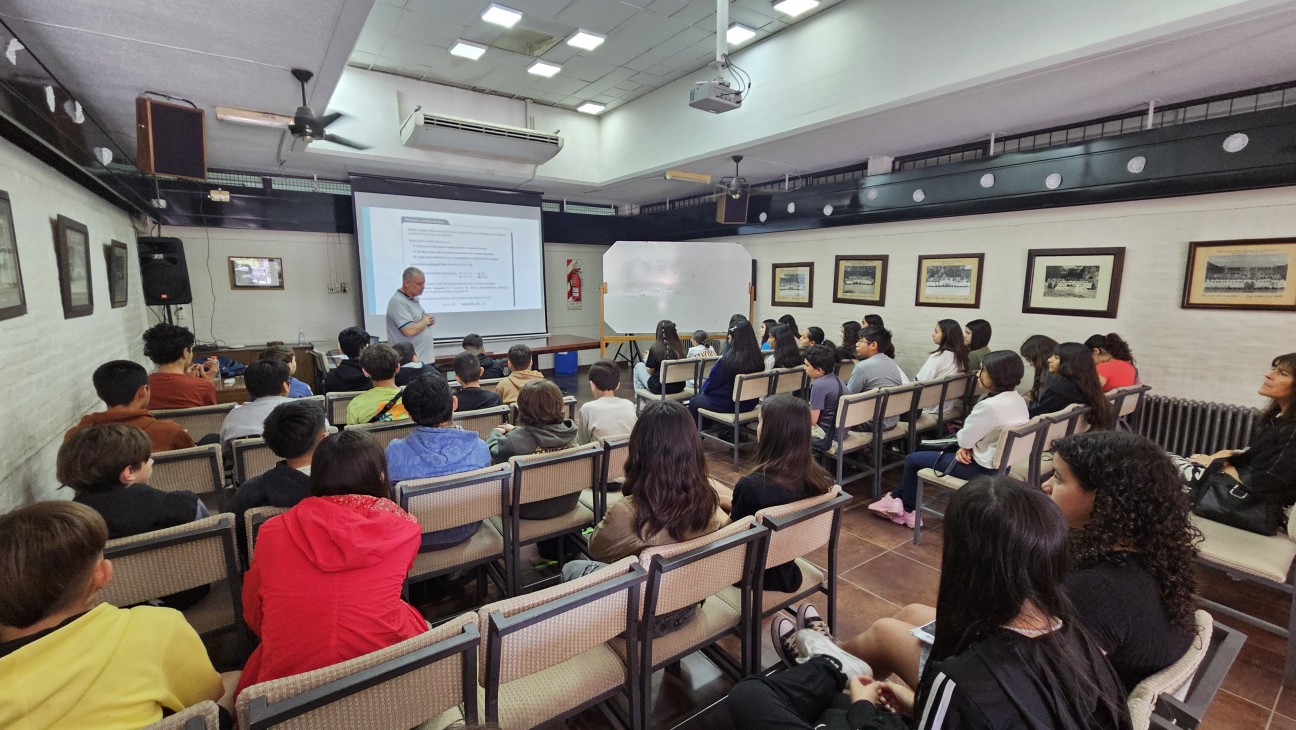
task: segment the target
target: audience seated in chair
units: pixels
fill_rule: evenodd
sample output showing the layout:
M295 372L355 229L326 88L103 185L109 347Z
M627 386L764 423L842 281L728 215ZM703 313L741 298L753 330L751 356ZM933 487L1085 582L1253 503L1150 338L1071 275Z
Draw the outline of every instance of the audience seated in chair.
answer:
M399 368L394 379L396 387L404 387L415 379L427 375L441 375L434 365L426 365L421 362L412 344L408 342L397 342L390 345L397 354Z
M386 497L389 490L382 447L367 433L348 430L324 440L315 450L310 477L311 496L261 527L251 565L243 583L243 614L249 629L261 639L240 676L239 688L328 666L401 642L427 630L428 624L415 608L401 599L402 584L418 550L421 528L415 519Z
M174 713L196 703L222 698L223 686L197 633L177 610L148 606L120 608L99 601L99 592L112 581L112 564L102 556L109 532L101 516L86 505L59 500L29 504L0 517L0 645L0 728L139 728L161 720L164 711Z
M969 371L968 349L965 343L962 328L956 320L944 319L938 322L930 336L937 349L933 351L914 377L915 381L930 381L943 379L956 374ZM923 409L925 413L935 415L943 409L944 413L951 413L960 402L956 399L952 399L942 404Z
M462 342L463 349L476 355L482 370L481 378L488 379L496 379L505 377L503 364L486 354L484 342L481 336L477 334L470 334L465 336Z
M408 419L408 414L402 402L402 390L395 385L395 378L399 369L399 358L391 346L381 343L364 348L359 359L363 373L373 381L373 387L352 399L347 408L346 424L351 425Z
M1057 350L1058 343L1047 335L1037 334L1027 338L1019 348L1019 354L1025 362L1031 366L1033 371L1033 377L1032 386L1025 396L1028 401L1032 403L1036 402L1043 394L1051 377L1049 372L1048 361Z
M826 345L818 344L806 349L803 358L807 375L811 380L809 396L811 435L811 445L816 456L822 455L831 446L835 432L836 417L839 399L848 393L845 385L836 374L837 361L831 348Z
M259 359L264 360L276 360L288 365L290 376L290 388L288 396L292 398L300 398L313 396L313 392L310 386L295 377L298 367L295 350L281 343L271 343L262 352Z
M682 392L685 386L683 381L662 385L658 373L662 361L680 359L680 341L675 322L664 319L658 322L655 333L655 338L644 360L635 364L633 370L633 384L635 390L647 390L656 394L674 394Z
M766 319L761 322L761 328L758 337L759 337L760 349L763 353L768 353L772 351L774 346L772 328L778 324L777 320L771 319ZM734 324L731 320L730 328L731 332Z
M533 355L529 346L522 344L515 344L508 350L508 359L512 372L496 385L496 391L499 395L503 404L511 404L517 401L521 390L528 382L543 379L543 374L537 370L531 369L533 364Z
M788 327L794 339L799 341L801 335L801 331L793 315L789 314L784 314L777 319L778 323Z
M471 411L502 405L500 395L495 391L482 388L479 383L485 369L481 366L479 357L466 349L454 358L453 366L459 386L456 400L455 411Z
M856 344L856 355L859 360L852 371L847 386L847 391L853 395L882 387L891 387L910 383L909 379L888 353L894 351L891 332L883 327L877 326L869 326L861 331ZM882 426L888 430L895 427L900 419L899 415L885 418Z
M579 413L578 433L575 443L579 445L598 441L613 436L624 436L630 433L637 421L634 402L615 396L620 384L620 370L612 361L602 360L591 365L587 371L593 400L582 404Z
M463 430L454 425L453 416L456 405L448 383L440 378L423 377L406 386L403 399L411 418L418 426L405 438L394 438L386 448L389 482L394 485L403 481L436 477L479 469L491 465L491 455L486 445L476 432ZM470 539L476 532L480 523L475 522L457 528L423 534L420 549L425 551L451 547ZM475 357L471 366L480 369Z
M227 445L230 440L236 438L262 435L264 420L278 405L289 402L291 371L289 366L278 360L262 359L248 366L244 374L244 382L251 400L236 407L225 416L220 433L221 443Z
M728 342L723 355L714 365L709 375L696 396L689 400L688 408L696 422L698 410L704 409L731 413L735 405L732 399L735 380L740 375L762 372L764 363L750 322L744 319L734 323L730 328ZM740 403L739 408L744 412L752 410L758 403L757 398Z
M491 431L486 440L493 463L503 463L513 456L559 451L573 445L577 434L577 425L566 417L561 390L551 380L533 380L525 384L517 397L518 425L502 424ZM579 492L520 506L520 516L524 519L549 519L566 513L574 508L579 498Z
M989 344L992 334L992 328L989 321L982 319L968 321L964 327L964 341L968 349L968 372L973 372L981 369L981 364L984 356L990 352Z
M364 372L359 361L360 352L369 344L371 337L363 328L353 326L342 330L338 336L339 346L347 358L326 374L324 382L324 393L364 391L373 387L372 381Z
M690 346L686 353L686 358L713 358L718 356L716 347L707 331L699 329L694 332L691 339Z
M196 407L216 404L215 380L219 377L219 367L214 356L199 364L192 363L192 348L195 341L193 333L186 328L166 323L159 323L143 333L144 353L158 368L149 377L151 399L147 407L151 410Z
M788 325L776 324L771 329L773 346L771 351L764 359L765 370L771 370L777 368L791 368L799 366L802 362L801 353L798 337Z
M811 347L818 345L823 345L829 348L830 353L836 351L836 346L831 340L827 340L823 329L816 326L809 326L801 335L799 341L799 346L803 352Z
M1083 345L1091 351L1103 389L1107 391L1140 383L1137 369L1129 346L1116 332L1105 335L1097 334L1090 336Z
M244 544L244 513L249 509L266 506L291 508L310 495L311 463L316 446L329 435L323 406L317 402L289 400L276 406L265 419L263 437L267 446L281 460L269 471L244 481L235 492L230 509L236 516L236 528L239 532L239 544Z
M835 350L835 355L838 361L857 360L856 346L862 330L860 323L852 320L843 323L840 329L841 344Z
M147 408L151 397L148 374L143 366L128 360L116 360L103 364L96 369L92 378L96 394L107 406L106 411L84 415L76 426L66 432L64 442L81 430L100 424L117 423L141 428L149 437L154 452L188 448L194 446L194 440L183 427L173 421L154 418Z
M1044 388L1037 399L1030 404L1028 413L1031 417L1060 411L1073 404L1084 404L1091 410L1085 416L1089 429L1103 429L1112 427L1112 405L1104 395L1090 351L1082 343L1069 342L1060 344L1047 362L1049 377Z

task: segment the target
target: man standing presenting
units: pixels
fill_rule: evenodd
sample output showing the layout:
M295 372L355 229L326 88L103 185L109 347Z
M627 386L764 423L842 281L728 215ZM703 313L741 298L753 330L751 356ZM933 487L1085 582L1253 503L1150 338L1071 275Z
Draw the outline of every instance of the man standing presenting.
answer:
M425 277L423 272L415 267L407 267L402 274L402 286L394 294L388 304L386 312L387 339L389 343L407 342L413 345L420 361L424 363L434 363L434 346L431 327L436 321L434 317L424 312L419 300L425 288Z

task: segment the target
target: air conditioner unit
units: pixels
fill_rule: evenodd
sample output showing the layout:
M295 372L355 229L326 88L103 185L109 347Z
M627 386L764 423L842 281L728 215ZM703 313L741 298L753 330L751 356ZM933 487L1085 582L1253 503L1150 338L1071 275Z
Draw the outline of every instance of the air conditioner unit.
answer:
M401 129L402 142L406 146L468 156L534 164L540 164L551 159L561 151L563 143L562 137L533 130L452 117L429 114L420 111L411 115Z

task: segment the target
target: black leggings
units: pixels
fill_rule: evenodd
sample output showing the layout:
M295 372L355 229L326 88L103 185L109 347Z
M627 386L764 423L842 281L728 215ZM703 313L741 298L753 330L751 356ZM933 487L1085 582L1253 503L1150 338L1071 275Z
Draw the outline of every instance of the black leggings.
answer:
M735 727L767 730L837 730L850 730L846 715L850 704L849 697L842 692L846 684L846 678L830 660L817 656L804 663L771 675L749 677L739 682L730 692L728 705Z

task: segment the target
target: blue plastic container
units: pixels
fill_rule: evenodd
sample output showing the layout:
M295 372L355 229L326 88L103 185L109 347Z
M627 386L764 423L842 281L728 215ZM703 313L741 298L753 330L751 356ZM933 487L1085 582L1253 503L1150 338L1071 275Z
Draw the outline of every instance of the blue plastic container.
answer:
M578 374L578 353L574 351L568 352L559 352L554 354L554 369L555 375L562 376L572 376Z

